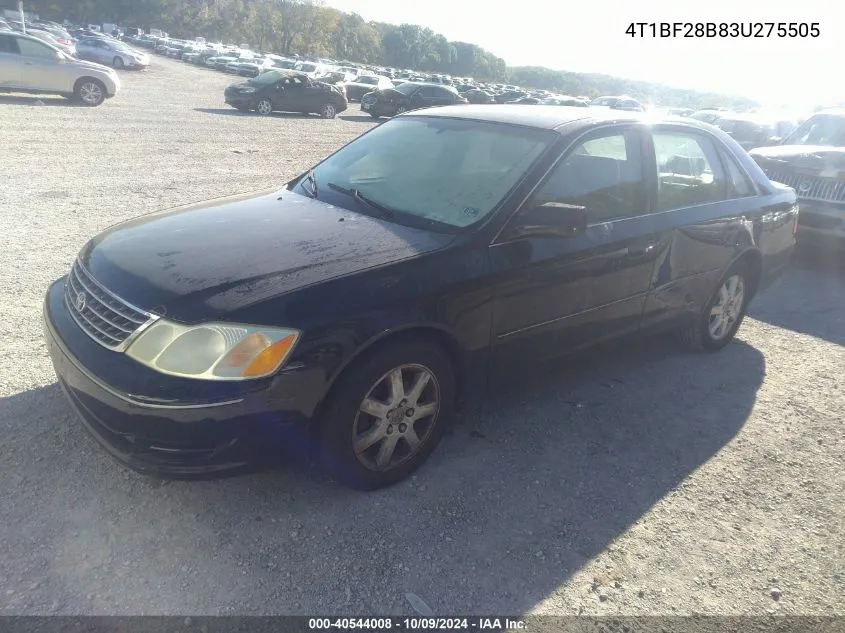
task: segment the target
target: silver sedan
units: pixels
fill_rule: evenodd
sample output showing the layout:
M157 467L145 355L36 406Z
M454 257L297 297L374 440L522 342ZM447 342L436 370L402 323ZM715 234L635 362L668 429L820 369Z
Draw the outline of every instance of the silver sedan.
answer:
M111 66L118 69L127 68L146 68L150 63L150 58L148 54L134 49L119 41L111 41L104 38L97 38L92 37L79 40L76 45L77 57Z

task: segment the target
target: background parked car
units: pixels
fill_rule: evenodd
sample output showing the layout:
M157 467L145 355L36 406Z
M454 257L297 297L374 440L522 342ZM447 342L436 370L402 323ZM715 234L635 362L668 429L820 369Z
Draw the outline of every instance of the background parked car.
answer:
M472 89L461 93L464 98L466 98L469 103L480 104L489 104L495 102L493 95L486 91L479 89Z
M78 57L113 67L118 69L127 68L139 69L148 67L150 63L149 55L145 53L132 48L122 42L116 41L110 41L100 38L83 38L77 42L76 48Z
M344 84L348 101L360 101L364 94L377 90L383 90L393 88L394 85L391 79L384 76L368 75L361 75L352 81L346 81Z
M746 150L772 145L780 140L772 123L762 118L752 115L730 114L732 115L723 116L715 122L715 125L726 132Z
M270 70L244 83L231 85L224 90L224 98L226 103L242 111L254 110L265 117L275 111L299 112L304 114L317 113L324 118L333 118L339 113L347 110L347 101L344 95L334 86L311 79L301 72L284 70Z
M77 55L77 49L72 39L59 38L47 31L39 29L27 28L26 34L41 40L55 47L72 57Z
M69 98L74 97L87 106L98 106L107 98L113 97L120 90L120 82L116 72L104 66L70 57L60 50L35 37L11 31L0 32L0 90L11 90L19 92L59 94Z
M435 106L468 103L467 99L461 96L453 87L439 84L407 82L390 89L374 91L363 96L361 103L361 110L368 113L374 118L379 118L385 116L391 117L406 111Z

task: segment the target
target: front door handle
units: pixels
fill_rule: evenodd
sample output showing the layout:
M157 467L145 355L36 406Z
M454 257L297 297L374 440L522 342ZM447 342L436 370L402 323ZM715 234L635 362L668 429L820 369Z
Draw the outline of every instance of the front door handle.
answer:
M651 242L641 246L629 247L628 252L631 255L643 255L652 253L657 247L657 242Z

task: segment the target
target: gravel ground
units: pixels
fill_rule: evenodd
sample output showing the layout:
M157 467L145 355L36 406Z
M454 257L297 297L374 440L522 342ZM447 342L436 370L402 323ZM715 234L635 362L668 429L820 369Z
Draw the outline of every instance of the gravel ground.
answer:
M97 109L78 108L60 99L0 95L0 208L3 214L0 325L0 614L410 614L420 600L437 613L676 614L845 614L845 496L843 480L845 397L845 276L839 263L800 258L784 279L756 302L735 343L716 355L687 354L672 343L650 340L577 359L493 397L486 408L466 414L417 478L370 495L354 493L303 467L214 482L170 484L138 475L119 466L87 436L58 388L41 339L40 310L44 289L67 271L84 240L117 221L170 206L278 185L373 125L355 106L335 120L283 115L264 118L239 113L222 104L222 89L232 78L158 57L147 73L125 73L122 94Z

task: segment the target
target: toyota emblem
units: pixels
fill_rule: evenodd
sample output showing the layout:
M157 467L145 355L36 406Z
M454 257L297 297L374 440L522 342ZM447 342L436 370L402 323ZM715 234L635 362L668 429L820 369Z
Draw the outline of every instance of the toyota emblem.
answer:
M809 180L805 180L799 184L798 190L800 193L804 193L808 192L811 188L813 183Z
M79 292L76 297L75 302L75 306L78 311L81 312L85 309L86 305L86 296L84 292Z

